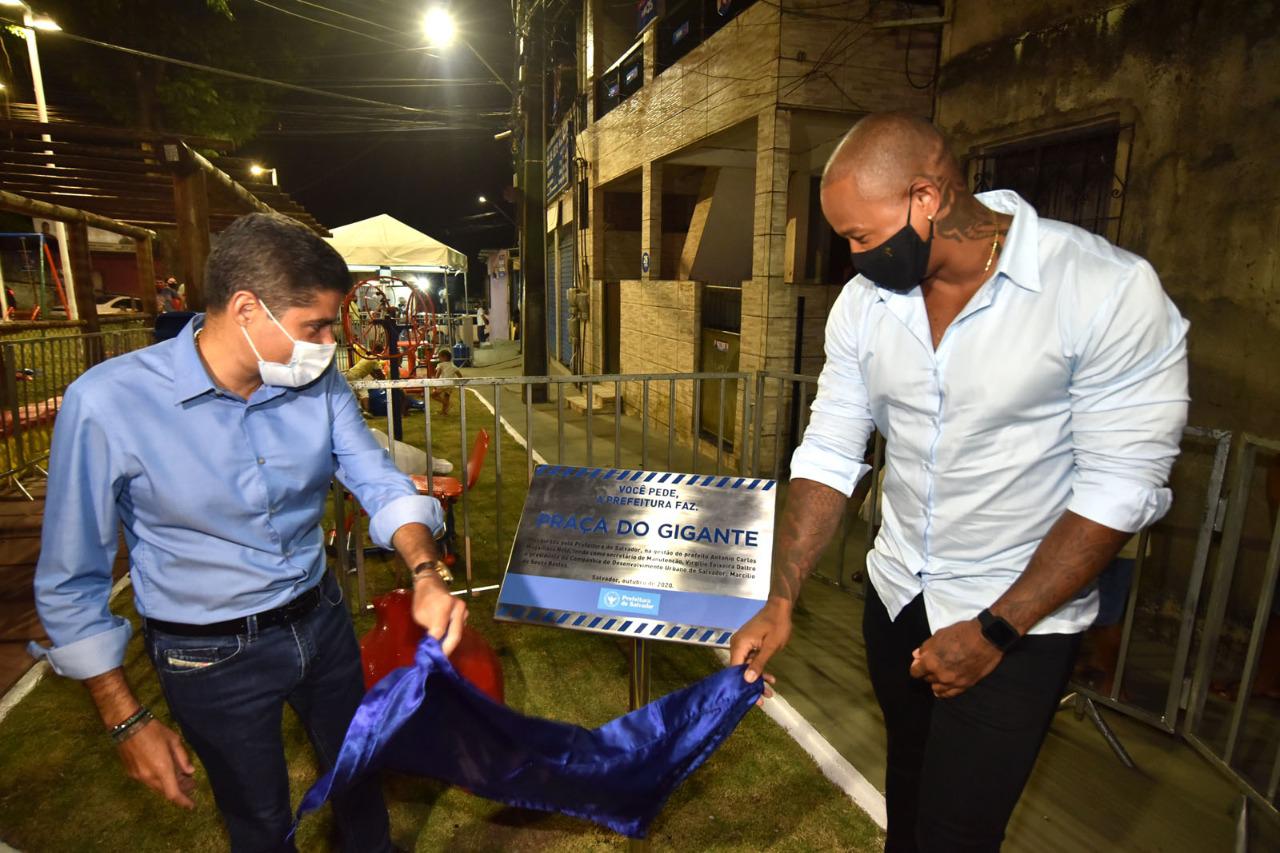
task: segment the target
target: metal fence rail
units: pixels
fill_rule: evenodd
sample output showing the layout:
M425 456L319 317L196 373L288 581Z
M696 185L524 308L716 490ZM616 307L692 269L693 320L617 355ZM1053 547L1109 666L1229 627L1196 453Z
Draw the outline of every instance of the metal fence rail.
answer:
M132 327L114 330L0 341L0 482L9 481L27 494L21 478L43 470L42 465L48 456L53 427L66 388L90 367L108 358L146 346L153 342L152 329L144 327Z
M1268 635L1273 629L1276 582L1280 574L1280 513L1259 499L1256 475L1260 454L1270 454L1274 463L1280 452L1280 442L1246 434L1241 438L1227 494L1225 519L1186 711L1180 732L1207 760L1236 782L1246 797L1273 818L1280 818L1276 797L1280 788L1280 737L1274 713L1267 714L1252 694ZM1219 691L1230 695L1229 700L1210 701L1215 676L1225 671L1235 672L1234 663L1239 660L1238 648L1224 650L1222 641L1232 626L1231 607L1234 599L1237 610L1252 608L1238 681L1234 685L1224 684ZM1251 532L1263 535L1266 547L1253 547L1254 566L1244 566ZM1266 553L1260 566L1256 559Z
M1173 480L1175 508L1187 507L1184 513L1175 513L1140 533L1131 584L1121 628L1121 638L1112 689L1106 694L1076 683L1073 688L1090 699L1169 733L1175 733L1190 687L1189 659L1197 629L1204 625L1197 618L1207 566L1216 532L1221 530L1222 489L1231 445L1231 432L1188 426L1184 431L1182 452L1176 465ZM1193 549L1184 573L1180 565L1166 588L1143 583L1151 569L1168 568L1167 563L1175 561L1177 547L1170 545L1160 550L1166 566L1152 564L1152 538L1172 540L1183 517L1197 519ZM1139 699L1138 689L1128 690L1134 675L1144 676L1148 687L1159 686L1160 692L1155 701ZM1177 626L1174 637L1159 636L1159 625L1153 625L1161 612L1172 609ZM1163 655L1151 655L1151 646L1173 650L1166 669ZM1182 467L1195 469L1183 473Z
M425 454L424 474L428 493L434 488L436 455L432 434L439 431L440 415L433 413L430 392L447 389L458 396L455 418L460 431L459 464L453 474L465 483L473 438L481 427L490 432L494 474L500 484L509 474L512 461L502 457L502 435L515 433L523 447L523 480L527 486L537 465L545 463L592 467L600 465L639 470L668 470L707 474L748 473L744 425L752 423L754 373L707 373L675 374L623 374L603 376L471 377L452 379L367 380L351 384L357 392L383 390L388 402L386 416L376 424L390 437L396 435L395 391L425 400L420 436ZM463 489L458 504L460 517L455 526L460 542L457 553L468 592L474 585L470 490ZM493 536L500 554L508 551L522 506L504 506L497 489ZM368 599L358 527L352 526L357 544L353 549L338 548L340 560L354 559L358 582L357 601L363 608ZM704 395L712 394L719 403L717 421L709 432L700 426ZM490 411L481 424L471 423L462 398L471 393ZM394 460L401 465L406 449L393 442L388 444ZM345 490L339 487L336 501L345 501ZM732 394L741 405L725 405Z

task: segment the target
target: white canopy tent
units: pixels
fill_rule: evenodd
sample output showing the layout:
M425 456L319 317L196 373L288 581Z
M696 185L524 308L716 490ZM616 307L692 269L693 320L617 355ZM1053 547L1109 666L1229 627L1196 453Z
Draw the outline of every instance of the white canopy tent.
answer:
M376 272L384 268L406 271L431 271L467 272L467 257L460 252L386 214L381 214L370 218L332 229L332 237L327 240L343 257L351 270Z
M451 273L463 275L464 307L469 300L468 263L466 255L386 214L376 216L332 229L332 237L325 239L344 258L350 271L415 278L414 286L426 288L426 279L420 276L406 276L412 273L444 273L446 280L441 291L445 296L448 332L451 340L457 341L457 329L449 302L447 278ZM469 321L463 318L463 338L471 347L474 333Z

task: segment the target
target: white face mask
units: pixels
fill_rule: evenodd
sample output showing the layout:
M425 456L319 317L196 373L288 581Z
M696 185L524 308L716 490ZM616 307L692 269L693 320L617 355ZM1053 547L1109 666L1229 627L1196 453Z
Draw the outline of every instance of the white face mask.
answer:
M294 339L276 319L265 303L260 303L272 321L294 344L290 360L287 364L264 360L249 336L246 327L242 326L241 330L258 360L259 372L264 383L275 387L296 388L309 384L321 376L332 361L337 344L320 344Z

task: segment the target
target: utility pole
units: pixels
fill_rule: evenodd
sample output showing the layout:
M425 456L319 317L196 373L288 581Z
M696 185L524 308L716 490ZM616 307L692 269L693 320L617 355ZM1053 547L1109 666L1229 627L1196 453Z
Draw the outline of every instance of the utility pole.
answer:
M545 27L545 4L521 0L518 6L517 33L519 49L516 82L516 118L521 135L518 154L519 240L523 286L521 321L523 371L526 376L542 376L548 373L546 296L547 288L544 249L545 184L544 163L546 118ZM545 402L547 397L546 385L529 386L534 402Z

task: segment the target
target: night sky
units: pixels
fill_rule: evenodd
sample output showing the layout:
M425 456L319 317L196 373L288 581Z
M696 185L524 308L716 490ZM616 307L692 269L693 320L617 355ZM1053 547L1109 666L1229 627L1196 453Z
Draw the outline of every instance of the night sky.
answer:
M510 140L494 141L493 134L508 126L512 96L498 83L428 88L334 88L361 97L416 106L463 108L456 116L444 120L449 129L324 136L273 136L269 130L239 152L277 166L283 188L331 227L386 212L474 257L478 249L514 246L514 230L502 215L465 219L491 210L476 200L482 194L514 218L514 209L501 199L512 178ZM447 50L367 56L335 61L332 73L324 74L317 88L369 79L490 81L494 78L464 45L458 42ZM454 4L453 11L466 38L498 73L509 79L513 73L514 39L510 6L501 0L470 0ZM362 17L404 29L415 37L400 40L415 44L424 4L413 2L348 3ZM356 49L378 51L379 44L366 40ZM312 25L284 18L284 27ZM334 101L331 108L342 113L349 107ZM279 120L287 131L289 119Z
M479 249L514 246L514 228L500 215L466 219L493 210L477 202L482 194L514 217L514 208L501 199L512 178L510 140L495 141L492 136L510 124L511 95L459 39L446 49L425 49L422 22L427 3L409 0L230 0L238 26L271 36L254 54L255 74L367 99L447 111L427 116L269 88L272 118L259 134L234 153L276 167L282 188L310 210L321 223L333 227L385 212L475 257ZM510 4L504 0L456 0L451 7L461 35L507 80L514 74L515 43ZM84 53L103 49L50 36L42 36L50 104L84 108L84 95L65 71ZM294 44L321 41L310 68L272 63L271 40ZM66 31L109 41L71 6L56 11ZM190 60L180 44L160 45L135 42L131 46ZM232 62L207 57L206 63L244 72ZM193 8L200 15L203 0L166 0ZM328 24L302 20L300 14ZM129 33L114 36L127 42Z

